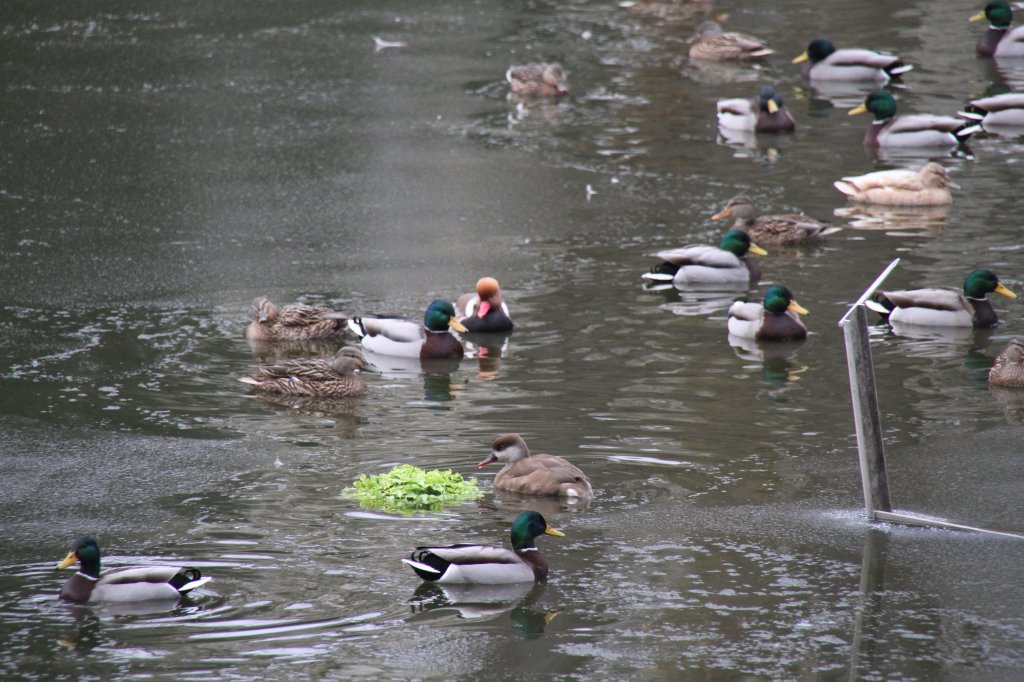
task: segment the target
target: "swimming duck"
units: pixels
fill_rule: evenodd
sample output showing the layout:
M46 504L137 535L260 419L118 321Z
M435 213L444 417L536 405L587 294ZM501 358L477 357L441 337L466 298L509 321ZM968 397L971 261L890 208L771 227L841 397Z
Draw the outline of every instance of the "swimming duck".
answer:
M928 162L920 170L900 169L878 171L859 176L849 176L834 182L834 186L853 200L868 203L899 206L928 206L947 205L953 202L950 189L959 189L958 185L951 180L945 168L934 162Z
M506 73L506 79L510 86L511 93L530 97L558 97L566 95L570 92L565 74L560 64L554 63L536 63L527 65L511 66Z
M864 103L849 111L849 115L856 115L870 111L875 116L865 135L863 142L865 146L875 147L898 146L904 147L955 146L965 141L978 127L955 117L920 114L897 116L895 98L887 91L875 91L868 95Z
M120 567L100 572L100 550L95 539L85 536L73 543L67 556L56 567L62 569L80 563L79 571L69 578L61 588L59 595L62 600L78 603L97 602L131 602L176 599L208 582L212 578L202 576L198 569L190 567L164 566Z
M493 442L489 456L477 465L483 467L498 460L505 463L494 479L493 488L523 494L557 496L588 501L594 497L590 479L578 468L562 457L546 454L531 454L523 438L514 432L498 436Z
M775 53L768 48L764 41L748 35L732 32L724 32L721 26L713 20L709 20L702 23L698 28L696 35L690 39L689 58L694 59L721 61L749 61L759 59Z
M787 132L795 129L795 123L785 106L781 97L771 85L764 85L757 100L738 98L717 101L717 120L720 127L732 130L759 132Z
M1013 13L1009 4L1001 0L987 3L983 11L969 18L971 22L988 20L989 26L985 33L981 36L976 45L976 52L982 56L1007 57L1017 57L1024 56L1024 27L1011 28Z
M377 318L355 317L349 323L350 329L360 337L362 347L370 352L399 357L417 357L421 359L456 359L464 357L464 347L449 331L467 332L466 328L456 318L453 303L442 300L435 300L427 307L422 324L399 318Z
M456 316L469 332L509 332L513 330L513 323L510 318L508 308L502 299L499 283L495 278L485 277L478 280L475 289L475 293L468 293L459 297L455 304Z
M779 245L794 245L812 241L842 230L831 226L803 214L783 214L758 216L751 198L741 195L731 198L724 209L712 216L712 220L719 221L733 216L735 220L732 228L745 231L756 244Z
M511 530L512 550L492 545L457 544L444 547L417 547L409 559L401 559L407 564L424 580L442 583L492 584L544 581L548 575L548 563L535 544L534 539L542 534L561 536L565 534L549 526L543 516L535 511L523 511L514 520Z
M1005 126L1010 127L1024 127L1024 93L1005 93L1003 94L971 100L963 111L958 112L959 116L975 122L986 128Z
M345 336L346 330L347 315L326 307L295 304L278 307L265 297L257 297L253 303L254 319L246 329L245 337L253 341L297 341L320 340L340 340Z
M837 49L830 41L823 39L815 39L809 43L806 51L792 60L794 64L803 62L802 75L809 80L850 81L873 81L883 85L913 69L913 65L907 65L897 56L860 48Z
M718 284L733 283L757 284L761 274L759 266L747 256L748 252L764 256L768 253L753 242L745 231L732 229L724 234L719 246L701 245L683 247L659 252L653 255L664 261L642 276L647 280L680 284Z
M762 303L737 301L729 308L728 333L745 339L787 341L804 339L807 335L807 329L797 315L808 314L807 310L794 300L791 291L785 286L773 285L766 292Z
M1010 298L1016 298L1015 294L1001 283L994 273L985 269L976 269L966 277L962 291L952 288L933 288L876 293L872 300L865 303L867 307L887 317L889 321L907 325L986 328L998 325L998 316L985 295L994 292Z
M1024 338L1015 336L995 360L993 365L989 372L988 380L991 385L1014 387L1024 387Z
M240 377L239 381L253 386L257 391L302 397L347 398L363 396L369 388L356 371L381 372L376 366L366 360L359 349L352 347L343 347L337 352L332 360L320 359L295 360L273 365L261 366L252 377Z

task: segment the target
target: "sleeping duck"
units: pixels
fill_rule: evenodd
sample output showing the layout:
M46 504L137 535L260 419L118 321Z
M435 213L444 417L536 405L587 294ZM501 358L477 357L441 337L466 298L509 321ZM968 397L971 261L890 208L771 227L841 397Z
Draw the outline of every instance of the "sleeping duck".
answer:
M87 536L79 539L72 545L68 554L56 567L62 569L80 563L80 569L64 583L59 595L62 600L76 603L109 602L132 602L176 599L208 582L211 578L201 576L199 569L188 567L166 566L120 567L100 572L100 551L96 540Z
M758 244L777 245L794 245L811 242L841 230L841 228L830 226L803 214L782 214L759 216L751 198L741 195L732 198L721 211L711 217L716 221L732 217L734 221L733 228L744 231L749 235L751 240Z
M295 304L278 307L265 297L257 297L253 303L254 319L246 329L245 338L254 341L298 341L321 340L341 340L346 334L347 315L326 307Z
M1001 283L992 271L977 268L966 277L962 291L952 288L932 288L886 292L877 292L873 298L865 303L867 307L881 314L891 322L919 326L960 327L989 328L998 325L998 316L985 295L994 292L1010 298L1016 298L1015 294Z
M995 360L993 365L989 372L988 379L990 385L1010 387L1024 387L1024 338L1014 337Z
M543 516L535 511L523 511L514 520L511 530L512 550L490 545L457 544L444 547L417 547L409 559L403 559L423 580L441 583L492 584L544 581L548 575L548 562L535 545L535 538L542 534L561 536L565 535L548 525Z
M560 64L554 63L535 63L526 65L512 66L506 71L506 79L509 84L511 93L528 97L558 97L570 94L566 77Z
M707 245L690 246L658 252L654 256L664 261L642 276L646 280L661 282L671 282L677 285L686 284L756 284L761 274L759 266L747 256L748 252L758 255L767 255L766 251L754 243L745 231L732 229L723 234L719 247Z
M951 180L945 168L938 163L930 162L918 170L898 169L878 171L859 176L849 176L833 183L835 187L854 201L876 204L898 206L941 206L953 203L950 189L959 189L958 185Z
M725 129L760 133L787 132L795 130L795 123L785 106L781 97L771 85L764 85L761 90L759 97L754 100L740 98L720 100L716 104L718 125Z
M804 63L802 74L807 80L875 82L882 86L914 68L912 65L907 65L897 56L860 48L837 49L830 41L823 39L816 39L810 42L806 51L794 59L792 63Z
M579 500L588 501L594 497L590 480L582 471L562 457L545 454L531 454L523 438L514 432L498 436L493 442L490 455L477 465L482 467L497 461L504 462L504 466L495 477L493 485L495 489L522 494L567 497L571 501Z
M698 59L714 61L750 61L760 59L772 55L774 51L768 48L764 41L748 35L732 32L724 32L721 25L711 19L702 23L698 28L696 35L690 39L689 55L690 59Z
M340 398L352 398L364 395L368 388L357 372L362 371L381 372L376 366L366 361L361 351L353 347L342 347L331 360L320 359L295 360L273 365L261 366L253 376L240 378L239 381L250 385L260 392L303 397Z
M503 301L499 284L495 278L485 277L478 280L474 293L468 293L459 297L455 304L456 316L469 332L483 333L498 332L509 332L513 330L513 323L509 315L508 307Z
M1024 27L1011 28L1013 13L1009 4L1001 0L997 0L987 3L983 11L969 18L972 22L988 20L989 24L988 28L978 41L975 48L978 55L990 57L1019 57L1024 56Z
M449 331L467 332L466 328L456 319L454 305L450 301L436 300L427 307L422 324L407 319L380 317L354 317L348 325L361 339L362 347L371 352L390 356L426 359L458 359L464 357L464 347Z
M875 91L868 95L864 103L849 111L849 115L856 115L870 111L874 118L864 136L863 145L871 147L953 147L965 142L979 127L956 117L921 114L897 116L895 99L888 91Z
M780 285L773 285L766 292L762 303L736 301L729 309L728 330L729 334L743 338L765 341L788 341L804 339L807 335L807 329L799 318L798 314L808 314L808 311L795 301L789 289Z

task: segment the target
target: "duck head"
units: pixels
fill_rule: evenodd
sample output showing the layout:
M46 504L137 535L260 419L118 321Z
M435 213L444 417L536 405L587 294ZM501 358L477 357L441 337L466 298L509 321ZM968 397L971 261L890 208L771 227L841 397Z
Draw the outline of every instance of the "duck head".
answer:
M985 20L987 19L991 27L998 29L1008 29L1012 21L1012 10L1008 3L1001 0L998 0L987 3L983 11L975 15L971 16L969 20L973 22Z
M424 325L427 330L434 332L445 332L451 329L460 332L467 332L466 328L461 324L455 316L455 312L453 304L447 301L438 299L433 301L428 307L424 316Z
M500 308L502 302L500 288L498 281L492 277L485 277L478 280L475 290L480 302L476 314L477 318L482 318L488 314L492 309Z
M737 222L748 224L753 223L757 216L756 210L751 199L745 195L741 195L731 198L724 209L710 218L716 222L733 216Z
M871 93L866 97L865 102L858 106L848 112L849 115L857 115L867 112L871 112L874 116L875 121L882 121L893 117L896 112L896 103L894 98L889 92L883 91L876 91Z
M513 463L530 456L528 448L523 438L517 434L513 433L499 435L493 442L491 447L491 451L487 458L478 464L478 469L496 461L508 463Z
M741 230L729 230L723 236L719 246L722 249L728 251L741 258L749 252L756 255L765 256L769 253L752 242L748 234Z
M766 311L775 314L782 314L788 311L799 314L809 314L809 311L795 301L791 292L787 287L780 285L773 285L765 293L763 304Z
M981 299L985 298L988 293L997 293L1012 299L1016 299L1016 294L1003 285L992 271L985 269L976 269L965 278L963 290L967 298Z
M783 107L783 101L780 95L774 89L771 85L764 85L761 89L758 102L759 104L759 110L773 114L778 112Z
M812 64L820 62L836 51L834 45L828 40L819 38L810 42L805 52L792 60L792 64L801 63L809 60Z
M257 322L262 323L272 322L277 319L279 312L277 307L266 297L261 296L255 299L252 305L254 313L254 318Z
M100 570L100 551L96 540L88 536L83 536L71 544L70 550L65 558L56 565L58 569L68 568L76 563L81 563L80 570L83 574L93 577L98 577Z
M345 346L338 350L333 360L332 365L333 370L341 375L350 374L356 370L377 373L382 373L382 370L372 363L368 362L361 351L357 348L353 346Z
M564 537L564 533L553 528L549 525L541 514L535 511L523 511L515 519L511 528L511 543L515 551L535 547L534 539L542 534Z

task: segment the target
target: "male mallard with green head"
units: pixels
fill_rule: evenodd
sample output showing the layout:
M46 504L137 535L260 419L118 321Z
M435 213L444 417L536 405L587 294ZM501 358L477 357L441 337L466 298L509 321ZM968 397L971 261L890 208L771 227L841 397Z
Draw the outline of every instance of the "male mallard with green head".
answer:
M257 391L291 396L333 398L352 398L364 395L369 388L359 375L359 371L381 372L376 366L368 362L359 349L352 347L342 347L331 360L321 359L294 360L274 365L261 366L253 376L238 379L254 387Z
M278 307L265 297L259 297L253 301L254 319L246 329L245 337L253 341L297 341L320 340L341 340L346 334L347 315L326 307L295 304Z
M718 247L707 245L690 246L658 252L654 256L664 261L642 276L645 280L660 282L671 282L675 284L756 284L761 274L759 266L747 254L767 255L766 251L753 242L745 231L732 229L725 233Z
M764 85L761 90L759 97L754 100L740 98L720 100L716 103L718 125L723 129L762 133L789 132L795 130L795 122L785 106L781 97L771 85Z
M589 501L594 497L590 480L581 470L562 457L546 454L531 454L523 438L514 432L498 436L493 442L490 454L477 467L483 467L494 462L504 462L503 466L494 479L494 488L521 494L565 497L570 501L580 500Z
M874 117L863 139L863 145L871 147L951 147L964 143L978 127L957 117L922 114L896 115L896 103L892 94L886 91L876 91L869 94L862 104L849 111L849 115L856 115L870 111Z
M962 291L952 288L932 288L886 292L877 292L872 300L866 301L866 306L884 316L891 322L919 326L962 327L986 328L996 326L999 321L996 312L986 297L988 293L996 293L1011 298L1016 298L1016 294L1003 285L993 271L977 268L966 277Z
M762 341L789 341L805 339L807 335L807 329L799 318L798 314L808 314L808 311L795 301L791 292L786 286L772 285L766 292L762 303L737 301L729 308L728 331L730 335Z
M1014 93L1010 92L971 100L965 108L957 114L964 118L979 124L986 129L1004 127L1010 127L1017 128L1024 127L1024 93Z
M830 41L823 39L816 39L810 42L805 52L793 59L793 63L803 63L802 74L807 80L875 82L883 85L911 70L914 66L905 64L898 56L860 48L837 49Z
M436 300L427 307L422 324L399 318L373 317L354 317L348 325L361 339L361 345L365 350L383 355L428 359L458 359L464 357L464 348L458 339L451 334L451 330L466 332L466 327L456 319L454 305L450 301Z
M830 226L803 214L778 214L759 216L752 200L748 196L741 195L731 198L722 211L712 216L712 220L718 221L728 218L734 218L733 229L743 230L749 235L752 241L758 244L775 245L796 245L815 241L823 237L841 230L841 228Z
M211 578L202 576L198 569L189 567L163 566L121 567L100 571L100 550L95 539L87 536L79 539L72 545L68 554L56 567L62 569L80 563L80 569L64 583L59 595L62 600L76 603L109 602L132 602L176 599L208 582Z
M1009 4L1002 0L987 3L983 11L969 18L972 22L988 20L989 25L988 29L979 39L976 45L976 51L980 56L995 57L1019 57L1024 56L1024 27L1011 28L1013 13Z
M403 559L423 580L440 583L487 584L498 584L543 581L548 577L548 562L535 545L535 538L542 534L561 536L565 535L548 525L543 516L535 511L523 511L514 520L511 530L512 550L490 545L457 544L444 547L417 547L409 559Z

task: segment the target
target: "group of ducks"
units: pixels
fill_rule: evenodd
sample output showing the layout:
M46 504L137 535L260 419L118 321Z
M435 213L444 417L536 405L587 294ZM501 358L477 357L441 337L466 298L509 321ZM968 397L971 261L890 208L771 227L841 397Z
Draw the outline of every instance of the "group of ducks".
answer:
M350 332L359 337L362 350L345 344L331 359L292 360L259 367L254 375L240 379L258 392L307 397L354 398L368 391L358 372L380 372L361 352L423 360L461 358L466 351L453 333L511 333L513 324L496 279L480 278L474 291L453 302L435 299L427 308L422 322L379 316L354 317L326 307L297 304L279 307L263 296L253 303L254 317L245 334L253 342L328 341L341 343ZM839 230L802 214L759 216L750 198L738 195L711 219L735 219L718 246L697 245L657 252L660 263L643 276L652 282L678 285L727 284L756 285L762 273L749 254L768 255L758 244L789 246L812 242ZM459 544L443 547L418 547L405 562L424 580L445 583L491 584L545 580L549 565L534 543L539 535L562 536L537 511L523 511L511 524L511 549L488 545ZM894 96L878 89L850 114L871 112L875 117L863 140L867 146L957 146L980 127L1024 126L1024 95L1009 94L973 100L959 118L923 115L897 116ZM59 592L69 602L142 601L176 598L209 582L196 568L158 565L100 570L100 549L93 537L78 538L58 568L81 565ZM990 292L1016 298L991 270L977 269L966 277L962 290L937 288L880 292L866 305L895 323L935 327L992 327L999 321L986 297ZM498 436L479 468L496 461L505 464L494 479L494 488L527 495L556 496L571 502L592 500L593 488L586 474L560 456L532 453L518 433ZM835 187L855 201L895 205L938 205L951 203L950 188L956 188L941 165L930 162L917 170L886 170L836 181ZM863 49L838 49L828 40L816 39L793 63L804 63L803 76L810 81L869 81L882 87L913 68L897 57ZM762 341L805 339L808 330L798 316L807 313L784 285L769 286L761 303L737 301L729 308L728 333ZM718 101L718 121L721 128L761 133L793 131L797 125L772 86L764 86L757 100L734 99ZM704 22L689 46L691 59L751 61L774 54L761 39L723 30L715 21ZM1024 27L1011 28L1012 9L1005 1L994 0L971 21L987 20L990 26L977 43L978 55L1024 57ZM559 64L512 66L505 75L513 95L523 97L560 97L570 93L566 75ZM991 383L1024 387L1024 342L1015 338L997 359L989 375Z

